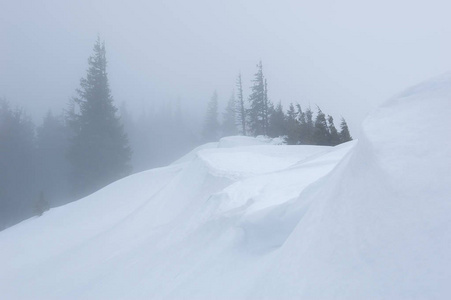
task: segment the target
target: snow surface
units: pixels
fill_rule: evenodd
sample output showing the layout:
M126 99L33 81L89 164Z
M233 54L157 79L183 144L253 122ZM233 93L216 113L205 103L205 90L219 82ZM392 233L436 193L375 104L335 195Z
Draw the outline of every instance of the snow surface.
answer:
M281 142L247 137L230 137L197 148L168 167L155 169L129 176L79 201L50 210L42 216L29 219L0 233L0 298L5 299L220 299L273 299L330 298L363 299L379 298L396 299L428 298L449 299L451 295L451 173L451 142L448 137L451 127L451 74L446 74L405 91L387 102L367 118L363 126L365 134L360 140L333 147L273 145Z

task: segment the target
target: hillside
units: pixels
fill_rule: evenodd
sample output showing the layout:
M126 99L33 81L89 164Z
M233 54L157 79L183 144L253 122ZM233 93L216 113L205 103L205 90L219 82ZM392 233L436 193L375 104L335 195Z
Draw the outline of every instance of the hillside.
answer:
M449 281L451 274L451 172L451 143L447 138L451 128L451 75L447 74L413 87L391 99L370 115L363 124L364 138L334 147L273 145L270 141L245 137L230 137L200 147L169 166L139 173L120 180L81 200L49 211L42 216L29 219L0 233L0 292L3 299L74 299L225 298L366 298L447 298L451 296Z

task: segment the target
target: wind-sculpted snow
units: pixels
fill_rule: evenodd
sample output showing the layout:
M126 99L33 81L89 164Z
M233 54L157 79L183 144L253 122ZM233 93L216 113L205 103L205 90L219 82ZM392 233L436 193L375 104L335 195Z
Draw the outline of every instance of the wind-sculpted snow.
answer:
M311 206L288 239L278 252L267 272L256 286L255 292L263 298L270 298L282 295L289 298L402 299L449 299L451 295L449 280L451 276L451 158L451 143L447 137L451 129L451 121L448 116L451 111L451 73L412 88L387 102L368 117L364 124L365 136L359 142L351 156L344 159L318 189L311 189L302 194L298 201L312 201Z
M240 179L277 171L284 170L301 161L320 153L323 154L329 151L331 147L309 146L300 147L286 146L274 146L267 145L263 146L254 146L211 149L199 151L197 155L205 164L209 168L209 172L218 176L234 179Z
M0 294L2 299L257 299L391 298L450 298L448 283L451 273L451 219L450 142L445 138L451 127L447 116L451 111L451 76L445 76L413 88L389 101L371 115L364 124L365 136L358 142L352 142L333 147L275 145L281 141L261 138L231 137L199 147L167 167L143 172L123 179L84 199L49 211L42 216L27 220L0 233Z

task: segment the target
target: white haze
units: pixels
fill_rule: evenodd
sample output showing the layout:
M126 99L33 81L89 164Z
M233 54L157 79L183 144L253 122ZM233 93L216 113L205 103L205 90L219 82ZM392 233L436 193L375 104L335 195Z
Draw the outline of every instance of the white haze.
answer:
M69 98L74 96L80 78L86 74L87 62L97 35L106 41L109 77L113 95L117 105L125 101L131 111L137 112L155 103L180 100L184 109L192 111L203 107L215 89L224 103L233 90L238 72L242 72L244 82L248 87L256 69L255 64L261 59L268 82L270 99L274 102L282 101L285 105L292 101L305 105L318 105L327 113L346 118L355 137L359 135L359 124L370 110L401 87L451 69L451 35L450 1L444 1L195 1L30 1L0 1L0 96L15 104L25 107L37 123L49 108L58 111L65 107Z
M363 121L362 139L333 147L302 145L268 145L275 142L249 137L228 137L195 149L171 165L128 176L78 201L59 207L0 232L0 289L3 299L308 299L451 299L451 219L451 172L451 140L442 138L449 133L451 104L451 72L409 88L381 106Z

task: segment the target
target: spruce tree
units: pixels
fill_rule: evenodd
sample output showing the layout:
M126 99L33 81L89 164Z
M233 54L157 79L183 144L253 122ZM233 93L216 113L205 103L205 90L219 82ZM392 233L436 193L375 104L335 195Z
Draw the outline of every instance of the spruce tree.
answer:
M313 138L316 145L329 145L330 136L329 135L329 130L327 124L325 115L317 105L318 112L315 121Z
M257 66L257 71L253 80L252 91L249 97L250 108L248 109L249 123L249 128L253 135L266 135L267 125L267 96L265 90L265 83L264 79L262 65L261 60Z
M80 80L80 87L77 91L78 96L74 99L74 108L69 115L69 120L74 132L68 154L72 167L73 182L77 193L81 196L92 192L115 180L128 175L131 170L129 163L131 156L131 150L128 145L128 140L123 128L111 95L106 68L107 64L105 46L99 37L94 46L94 53L88 60L89 66L86 77Z
M302 124L306 123L305 117L305 113L303 112L300 104L298 103L296 104L297 116L298 120L300 124Z
M347 142L352 140L352 138L350 134L348 126L344 118L342 116L341 123L341 130L339 134L340 138L340 143L342 143Z
M219 133L218 110L218 96L216 90L212 96L207 106L207 109L204 121L202 134L205 141L209 142L216 141L219 137Z
M237 122L239 122L242 136L247 134L246 127L247 116L244 101L243 90L242 85L241 72L238 76L237 81L237 91L238 97L236 114Z
M292 145L300 144L299 143L299 134L300 128L299 123L297 119L297 114L294 106L291 102L288 110L286 118L286 140L287 144Z
M272 105L268 97L268 89L267 84L267 80L265 77L264 84L264 94L263 113L263 120L264 132L266 136L268 134L269 122L269 107Z
M271 137L277 137L286 135L285 120L285 116L281 102L279 102L275 108L272 104L270 104L269 109L269 122L268 135Z
M329 133L329 145L334 146L339 144L340 142L340 138L337 130L334 124L333 117L329 115L327 119L328 123Z
M300 116L298 116L300 121L300 144L306 145L310 145L315 144L313 136L314 130L313 117L313 113L310 107L308 107L305 112Z
M306 113L304 113L302 109L300 104L296 104L297 114L297 119L299 123L299 137L298 135L299 144L306 144L308 143L307 139L308 131L306 117Z
M223 114L222 131L222 135L225 136L229 136L236 135L238 132L236 124L236 109L235 111L236 103L236 102L234 94L233 92L231 96L227 104L227 105Z

